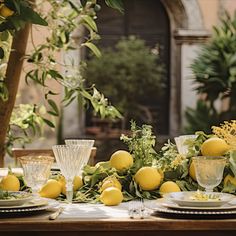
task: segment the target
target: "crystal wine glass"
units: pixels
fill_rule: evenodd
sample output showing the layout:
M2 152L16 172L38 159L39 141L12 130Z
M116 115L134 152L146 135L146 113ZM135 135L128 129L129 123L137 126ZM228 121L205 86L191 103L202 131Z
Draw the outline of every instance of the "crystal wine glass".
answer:
M205 188L206 192L213 192L213 188L219 185L223 177L224 168L226 163L226 157L219 156L215 157L209 156L196 156L198 157L193 157L195 171L196 173L196 178L199 185Z
M86 165L88 163L90 156L92 148L94 144L95 140L83 139L66 139L65 142L66 145L84 145L88 147L87 151L88 152L84 154L84 165Z
M179 154L186 155L187 155L188 151L188 146L185 144L186 140L193 139L194 139L198 136L196 135L182 135L174 138Z
M30 155L28 156L23 156L19 158L21 164L23 169L24 179L27 185L27 186L31 187L33 193L37 195L38 195L38 192L43 184L45 184L48 179L50 175L50 173L51 167L54 161L54 158L50 156L42 155Z
M55 145L52 147L56 160L56 161L60 169L63 176L65 177L66 181L66 194L67 200L70 204L72 202L73 194L73 180L76 175L80 172L84 165L85 161L86 154L88 153L89 147L84 145Z

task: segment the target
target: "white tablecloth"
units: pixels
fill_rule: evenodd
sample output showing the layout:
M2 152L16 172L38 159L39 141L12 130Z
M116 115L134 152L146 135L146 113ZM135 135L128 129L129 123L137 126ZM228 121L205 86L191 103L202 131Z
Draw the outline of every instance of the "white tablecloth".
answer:
M128 203L121 203L120 205L116 206L105 206L102 204L91 204L80 203L76 204L59 204L64 207L64 211L60 214L59 218L92 218L106 219L109 218L127 218L129 217L128 212Z

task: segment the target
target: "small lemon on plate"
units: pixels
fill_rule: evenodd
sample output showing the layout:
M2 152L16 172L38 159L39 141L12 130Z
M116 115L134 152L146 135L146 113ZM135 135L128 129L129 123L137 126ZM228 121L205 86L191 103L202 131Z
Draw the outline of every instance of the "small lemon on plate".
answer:
M162 176L159 172L155 167L141 167L136 173L134 177L135 182L139 185L142 190L154 190L158 188L159 187L162 180Z
M115 187L109 187L105 189L100 196L100 200L104 205L109 206L113 206L118 205L122 202L123 198L123 194L122 194L121 190Z
M230 148L230 146L224 141L226 140L217 137L213 137L204 141L200 149L203 156L221 156L225 154Z
M45 185L40 189L39 193L41 197L50 198L54 199L58 197L61 193L62 187L61 182L60 184L57 180L53 179L49 179Z
M1 181L0 185L0 189L8 191L19 191L20 189L20 182L18 178L14 175L12 174L8 174L6 177L5 175Z
M104 191L106 188L111 187L115 187L119 189L120 190L122 190L122 188L121 184L115 176L108 176L108 177L104 179L102 185L100 189L100 192Z
M115 152L111 155L110 162L111 167L112 167L119 171L123 171L129 169L133 164L133 159L132 155L128 152L124 150L119 150Z
M160 187L159 191L162 195L168 193L175 192L179 192L181 191L179 187L175 182L171 181L167 181L163 183Z

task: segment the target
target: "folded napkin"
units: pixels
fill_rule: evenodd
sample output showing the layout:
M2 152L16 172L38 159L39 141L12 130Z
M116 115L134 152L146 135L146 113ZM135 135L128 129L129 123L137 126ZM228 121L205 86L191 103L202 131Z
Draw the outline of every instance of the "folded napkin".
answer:
M97 218L101 219L118 218L127 218L129 217L128 212L128 203L121 203L120 205L116 206L105 206L102 204L87 204L83 203L73 204L67 204L64 203L60 204L64 209L62 213L60 214L59 218L63 219L70 218Z

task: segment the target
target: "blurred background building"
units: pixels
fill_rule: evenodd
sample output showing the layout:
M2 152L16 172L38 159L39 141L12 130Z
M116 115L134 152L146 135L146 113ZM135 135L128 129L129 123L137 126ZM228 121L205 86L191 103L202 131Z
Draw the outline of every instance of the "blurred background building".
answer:
M136 38L144 40L146 46L150 48L150 52L158 54L159 58L157 65L161 63L165 71L164 85L161 93L157 92L150 92L145 86L145 82L142 87L143 93L147 95L137 98L137 103L142 105L143 110L141 114L146 117L145 119L139 118L140 124L147 119L154 128L154 130L157 135L164 138L173 137L183 132L183 129L186 122L184 114L187 107L195 107L197 98L191 78L192 73L190 67L191 63L196 56L201 46L210 39L212 32L212 26L219 24L220 18L226 9L232 15L236 7L236 0L230 0L129 0L124 2L124 15L112 9L105 6L104 1L98 1L102 8L98 13L97 25L101 38L97 45L101 48L114 48L122 37L135 36ZM94 138L102 153L109 156L115 149L122 147L122 144L118 141L121 133L128 130L128 124L121 121L112 122L94 117L90 111L83 111L76 102L65 109L60 125L62 131L59 139L70 138L84 138L82 137ZM31 145L35 147L47 147L58 141L57 135L49 130L44 134L48 137ZM41 95L33 91L31 96L25 92L25 85L23 81L21 86L19 101L23 102ZM78 62L81 57L90 59L88 53L79 51L72 55ZM108 156L100 156L99 159L108 159ZM79 33L76 37L80 40L80 36L81 30ZM117 94L122 98L123 94ZM148 79L143 76L144 81ZM35 34L39 34L36 29ZM107 67L103 69L109 71ZM124 68L118 68L120 71ZM139 66L142 70L141 63Z

